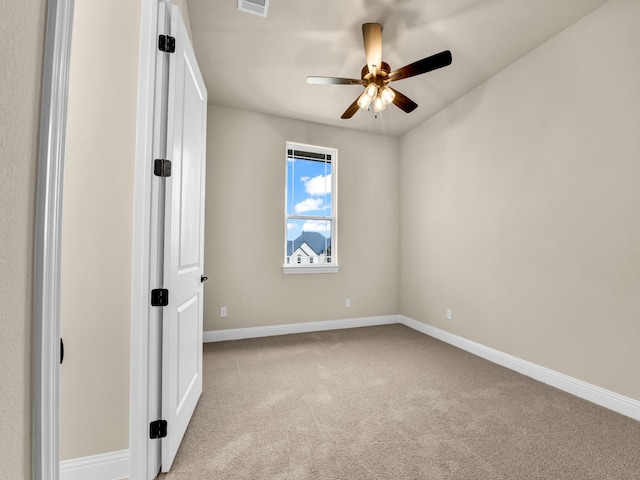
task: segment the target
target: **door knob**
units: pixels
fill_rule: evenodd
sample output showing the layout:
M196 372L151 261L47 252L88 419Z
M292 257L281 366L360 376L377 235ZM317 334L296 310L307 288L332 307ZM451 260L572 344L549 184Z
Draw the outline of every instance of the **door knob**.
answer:
M201 275L201 283L203 283L207 281L208 279L208 277L204 275Z

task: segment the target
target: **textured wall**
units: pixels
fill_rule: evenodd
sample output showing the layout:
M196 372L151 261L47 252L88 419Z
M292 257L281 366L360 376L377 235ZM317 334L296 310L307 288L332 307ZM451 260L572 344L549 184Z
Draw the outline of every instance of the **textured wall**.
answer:
M261 326L393 314L398 312L398 172L398 139L214 106L209 106L205 266L210 280L205 284L205 330ZM285 148L286 141L338 148L339 274L286 275L282 272L284 240ZM228 318L220 318L220 306L228 306ZM345 309L345 298L352 299L352 308Z
M639 400L640 326L640 161L640 56L636 53L640 40L640 3L635 0L612 0L425 123L401 139L401 313L494 348ZM446 307L453 309L453 320L445 320Z
M0 315L0 415L2 422L2 433L0 437L0 462L3 478L26 479L31 477L31 351L33 287L32 282L38 146L41 88L46 12L46 2L32 0L21 2L2 0L0 4L2 30L5 44L0 53L0 84L2 88L0 95L0 146L2 169L0 177L0 303L2 307Z

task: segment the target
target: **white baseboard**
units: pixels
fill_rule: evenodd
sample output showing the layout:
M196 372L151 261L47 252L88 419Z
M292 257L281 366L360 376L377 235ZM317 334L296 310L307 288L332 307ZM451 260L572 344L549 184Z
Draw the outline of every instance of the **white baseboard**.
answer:
M130 453L128 449L119 451L68 460L60 461L60 480L120 480L129 478L130 472Z
M383 316L270 326L209 331L204 331L203 342L214 342L320 331L400 323L408 327L507 368L616 412L640 421L640 401L616 393L547 368L491 348L445 331L402 315Z
M207 331L203 332L203 340L205 343L254 338L301 333L342 329L392 324L399 323L398 316L394 315L388 316L366 317L351 319L335 320L314 322L280 325L221 330Z
M640 401L627 397L547 368L485 346L407 317L399 315L398 322L418 331L469 352L492 362L522 374L616 412L640 421Z

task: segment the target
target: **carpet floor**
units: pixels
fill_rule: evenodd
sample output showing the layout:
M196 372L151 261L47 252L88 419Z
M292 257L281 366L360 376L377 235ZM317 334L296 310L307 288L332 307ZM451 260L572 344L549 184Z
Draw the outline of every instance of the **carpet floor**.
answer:
M170 473L159 476L163 480L307 480L355 479L359 480L460 479L478 480L563 479L579 480L640 479L640 423L504 368L401 325L382 326L204 344L204 391Z

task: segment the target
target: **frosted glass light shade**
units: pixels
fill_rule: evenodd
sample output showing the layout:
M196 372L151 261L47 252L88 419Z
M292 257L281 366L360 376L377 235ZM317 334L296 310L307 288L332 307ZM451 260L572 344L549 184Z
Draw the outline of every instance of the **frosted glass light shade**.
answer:
M395 98L395 94L391 88L387 86L384 86L384 87L380 89L380 98L381 98L384 105L388 105L393 102L394 98Z
M373 104L373 109L375 113L379 112L385 109L386 107L381 97L379 96L378 96L374 99Z
M377 97L378 91L378 85L374 83L370 83L365 89L364 94L371 100L372 100Z
M365 92L361 94L357 101L358 106L364 110L368 109L371 102L371 98L367 95L365 90Z

